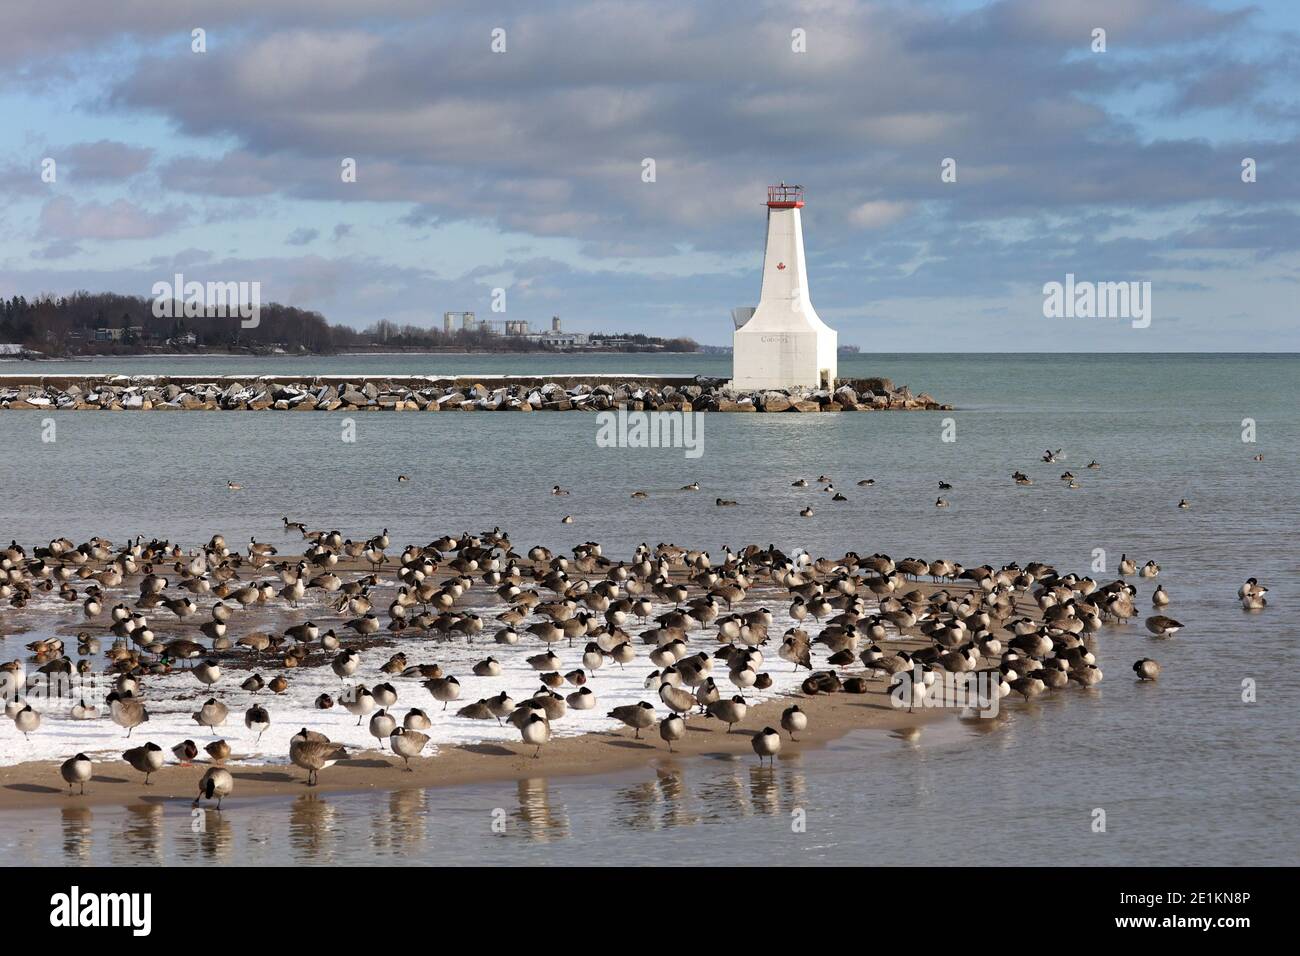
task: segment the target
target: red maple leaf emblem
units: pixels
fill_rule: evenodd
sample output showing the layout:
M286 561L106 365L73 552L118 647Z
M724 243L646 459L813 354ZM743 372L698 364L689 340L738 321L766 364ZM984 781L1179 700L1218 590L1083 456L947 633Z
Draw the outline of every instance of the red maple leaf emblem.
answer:
M784 263L780 261L777 265L777 269L780 270L784 270L786 267Z

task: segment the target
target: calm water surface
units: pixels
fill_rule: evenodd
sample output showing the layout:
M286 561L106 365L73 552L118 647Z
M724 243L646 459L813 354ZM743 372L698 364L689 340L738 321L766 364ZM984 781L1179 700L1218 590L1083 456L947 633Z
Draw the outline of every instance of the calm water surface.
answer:
M602 541L608 555L624 556L640 541L718 548L755 542L826 553L887 551L973 563L1040 560L1110 578L1121 553L1160 564L1173 615L1188 625L1174 640L1154 641L1137 623L1101 632L1097 653L1107 678L1095 691L1072 689L990 721L944 723L911 742L869 733L759 771L753 760L708 759L620 775L387 795L326 796L230 805L224 819L193 835L187 805L75 810L52 798L50 810L0 818L0 842L10 860L128 862L144 859L249 863L282 858L285 846L301 862L694 861L772 862L1296 863L1297 632L1296 627L1300 361L1296 356L863 356L841 361L841 375L886 375L959 406L955 413L706 416L703 457L687 460L680 449L597 449L595 418L579 415L356 414L357 442L341 442L341 414L0 413L0 534L30 544L58 535L157 536L197 545L215 532L297 546L279 530L281 515L358 537L388 527L396 543L502 525L519 545ZM303 374L567 371L660 371L726 375L727 360L696 356L366 356L312 361ZM256 374L298 370L295 360L142 360L140 371ZM1234 600L1238 585L1253 574L1271 587L1269 609L1247 615ZM850 500L839 505L790 481L829 473ZM1141 656L1156 657L1165 669L1157 686L1135 685L1129 667ZM933 507L940 478L953 483L948 510ZM1091 832L1093 809L1107 811L1107 833ZM807 810L807 832L792 832L790 812ZM508 814L504 835L489 828L495 807ZM56 419L57 441L40 441L45 417ZM1068 467L1084 487L1068 491L1057 477ZM1010 482L1016 467L1036 478L1027 489ZM1257 702L1241 702L1244 680L1257 682ZM1246 418L1255 420L1257 444L1241 441ZM1065 451L1058 465L1038 461L1048 447ZM956 422L956 442L942 441L943 418ZM574 490L568 499L545 493L556 482ZM1141 582L1139 606L1145 615L1152 585ZM716 496L737 499L739 508L717 509ZM693 479L703 487L695 494L674 490Z

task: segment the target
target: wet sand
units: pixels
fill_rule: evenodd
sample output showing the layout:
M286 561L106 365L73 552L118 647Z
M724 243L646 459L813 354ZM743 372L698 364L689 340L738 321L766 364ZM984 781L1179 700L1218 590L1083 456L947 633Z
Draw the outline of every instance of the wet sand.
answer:
M630 727L582 733L570 729L575 712L557 724L557 735L533 758L534 749L508 727L508 739L451 742L433 735L436 753L410 761L412 772L405 772L400 759L368 737L369 746L359 750L351 740L342 740L333 729L321 727L322 712L294 715L313 729L329 729L334 740L346 743L350 757L321 772L316 790L349 792L435 787L550 776L603 774L653 764L669 755L657 721L667 713L655 692L648 689L635 695L656 705L656 722L636 739ZM739 754L756 761L750 738L766 726L782 733L782 755L819 747L860 728L899 731L954 715L953 709L910 712L893 705L886 678L870 679L867 694L808 695L795 690L761 702L754 703L753 689L744 693L751 705L743 722L726 732L726 725L705 715L691 714L685 739L673 744L677 755ZM201 748L199 758L191 766L180 765L167 749L180 738L141 726L129 740L124 733L115 735L108 753L142 745L147 739L163 744L166 763L145 786L143 776L121 760L107 760L83 746L96 762L84 795L69 795L55 759L0 765L0 810L49 806L124 804L144 800L193 800L199 779L211 762ZM286 749L240 754L236 716L231 730L235 756L225 764L236 780L232 799L311 792L305 785L306 772L288 763ZM310 614L323 626L341 624L342 616L322 617L320 604L292 609L279 603L239 610L238 633L251 629L282 630ZM236 685L245 672L287 673L275 667L273 658L251 659L242 651L227 651L204 656L218 658ZM784 626L771 628L765 669L778 672L785 686L795 687L791 665L775 655ZM779 608L790 603L784 588L757 584L743 605ZM345 638L345 644L382 655L410 632ZM780 728L781 711L796 702L808 715L809 728L794 741ZM180 636L197 638L197 621L207 619L206 609L191 621L166 623L164 641ZM891 637L885 646L888 653L925 647L931 641L916 634ZM538 642L503 649L488 639L475 646L476 654L536 653ZM333 570L350 578L372 570L365 560L342 558ZM941 588L955 594L971 589L970 582L911 583L927 595ZM718 646L716 635L706 628L693 635L693 646L710 652ZM638 660L627 667L638 679L653 666L643 655L650 649L638 643ZM133 575L105 601L105 607L137 588L141 575ZM440 656L446 643L420 640L420 655ZM330 655L313 654L311 667L296 669L327 673ZM837 670L841 678L868 676L859 661ZM70 637L79 629L101 631L103 625L62 624L57 631ZM28 609L7 619L28 627L38 615ZM489 734L499 729L490 722L460 721ZM272 577L275 567L263 562L252 577ZM814 670L826 670L824 647L816 652ZM724 697L735 693L723 675L718 678ZM1037 618L1037 609L1030 601L1023 612ZM684 581L686 574L675 568L669 578ZM290 734L299 724L278 722ZM292 564L299 558L285 555L274 557ZM470 694L455 703L460 706L474 701ZM189 695L197 697L207 693L196 686ZM429 703L427 695L405 705ZM440 568L438 580L455 573ZM596 710L603 716L607 708L602 701ZM67 757L79 747L70 742Z
M511 744L485 743L442 747L436 756L411 760L411 773L404 772L400 758L375 750L362 752L320 773L320 783L312 789L305 786L306 772L292 766L227 764L236 782L232 798L296 795L307 792L389 791L557 776L593 775L656 764L671 757L655 726L642 732L639 741L629 729L553 739L534 760L534 748L519 742ZM725 724L705 716L691 715L686 738L674 743L672 756L690 757L717 754L745 754L756 763L750 737L767 725L779 730L782 709L795 702L808 714L809 726L796 743L782 730L782 756L821 747L853 731L862 729L903 730L953 715L953 711L928 710L911 713L893 706L881 679L866 694L794 695L751 707L744 721L727 734ZM127 804L141 800L193 800L199 779L209 764L205 760L187 768L170 763L157 773L146 788L141 775L122 761L95 763L95 772L83 795L69 795L55 762L24 763L0 768L0 811L34 807Z

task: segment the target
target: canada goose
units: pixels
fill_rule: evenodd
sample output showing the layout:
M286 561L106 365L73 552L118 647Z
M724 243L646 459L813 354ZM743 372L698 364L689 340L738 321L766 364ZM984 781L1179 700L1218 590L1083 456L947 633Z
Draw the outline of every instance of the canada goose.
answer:
M220 739L205 746L204 749L208 754L214 763L221 764L231 756L231 748L228 742L224 739Z
M373 694L364 684L347 688L340 696L340 701L345 710L358 716L358 720L356 726L360 726L364 717L375 710L376 704Z
M772 727L766 727L751 738L751 744L754 751L759 757L761 766L764 757L767 757L770 763L774 763L774 756L781 750L781 740L779 735Z
M1152 605L1159 607L1167 606L1170 602L1170 598L1167 592L1164 590L1162 585L1158 585L1152 595Z
M409 765L410 758L419 756L430 739L427 735L414 730L403 727L394 729L390 736L390 745L393 752L404 759L404 769L408 772L413 772Z
M727 733L731 733L733 726L743 720L747 712L747 705L742 696L737 695L729 699L719 699L707 705L705 712L711 717L721 720L727 724Z
M551 731L549 723L546 718L534 711L521 723L520 730L524 744L535 745L537 749L533 756L535 760L539 757L542 745L546 744L551 739Z
M565 699L569 707L578 710L584 710L593 709L596 704L596 696L589 687L583 686L576 691L568 695Z
M1191 506L1187 499L1183 498L1178 502L1178 508L1183 509L1189 509Z
M242 690L252 693L259 691L265 687L265 682L260 674L255 673L240 684Z
M134 769L145 774L145 785L151 785L149 778L152 773L158 771L163 766L164 758L161 748L150 741L141 746L125 751L122 755L123 759Z
M639 739L640 729L651 727L655 721L653 706L647 702L641 701L636 704L617 707L607 713L607 717L615 719L634 729L634 738Z
M41 720L40 714L34 710L29 704L25 704L13 717L15 728L27 738L29 734L39 728Z
M696 706L697 702L693 694L665 682L660 685L658 690L661 701L674 713L688 713Z
M379 740L379 749L383 750L383 740L391 735L398 729L396 720L388 714L385 709L380 709L371 718L369 725L370 734Z
M182 766L190 766L198 754L198 747L192 739L187 739L172 747L172 752Z
M270 724L270 716L265 707L255 704L246 711L244 721L247 728L257 734L257 743L260 743L260 739Z
M571 524L575 521L572 515L565 515L561 520L561 524Z
M142 701L134 697L130 690L120 693L115 690L108 695L108 701L110 705L110 714L113 722L127 729L129 738L135 727L149 720L149 715Z
M459 698L460 694L460 688L459 681L453 676L444 677L426 680L423 685L435 699L444 703L444 712L449 703Z
M228 707L214 698L210 698L201 706L200 710L191 715L196 723L214 730L224 722L228 714Z
M228 480L227 485L227 490L242 490L242 485L233 481Z
M806 713L801 710L796 704L783 711L781 725L790 735L791 741L798 741L794 734L805 731L808 722Z
M319 771L328 768L348 756L346 749L341 745L326 740L305 739L303 735L311 733L304 730L303 734L296 735L291 741L289 757L293 764L308 771L307 783L308 787L317 785Z
M409 482L409 476L403 474L399 474L397 478L398 483L402 483Z
M1255 610L1264 608L1267 604L1265 596L1269 589L1260 584L1255 577L1250 577L1238 591L1238 596L1242 603L1244 609Z
M427 715L423 710L417 708L413 708L408 711L403 720L403 729L408 730L422 731L431 728L431 722Z
M73 720L90 720L98 718L99 714L99 708L93 705L89 705L83 699L71 708L70 715Z
M1183 627L1182 623L1163 615L1154 615L1146 619L1145 625L1149 632L1157 636L1164 637L1172 636Z
M1024 486L1032 485L1033 483L1032 479L1022 472L1017 470L1012 476L1016 484Z
M1127 554L1122 554L1118 567L1118 573L1122 576L1126 576L1135 574L1137 570L1137 566L1134 560L1127 558Z
M949 507L949 502L945 499L941 497L937 498L934 507L941 508L945 508Z
M198 681L206 686L210 686L218 681L221 675L221 670L216 661L208 660L193 667L192 672Z
M305 525L301 522L290 522L287 516L282 516L283 526L286 531L297 531L304 534L307 530Z
M687 491L696 491L700 490L700 485L698 481L693 481L686 485L682 486L680 490Z
M633 499L644 499L648 498L648 494L644 491L639 490L633 492L630 497Z
M493 657L489 657L474 665L473 670L474 675L480 677L495 677L500 675L501 671L501 665Z
M93 765L87 756L83 753L79 753L62 763L60 770L62 778L68 783L70 796L74 784L80 784L80 795L85 794L84 783L92 777Z
M715 498L715 506L724 507L736 506L738 502L734 500L719 498Z
M678 713L673 713L661 720L659 726L659 733L662 739L667 743L669 752L673 752L672 745L673 741L680 740L686 735L686 722Z
M398 696L396 690L391 683L383 682L372 688L371 691L377 705L382 708L391 708L396 702Z
M216 810L221 811L221 800L232 792L234 780L230 772L223 767L216 766L207 768L198 784L198 794L193 802L192 806L197 807L202 799L217 799L217 804Z
M1155 661L1148 658L1144 658L1134 663L1133 670L1137 676L1139 681L1153 681L1157 679L1160 673L1160 665Z
M1140 577L1149 578L1157 576L1160 571L1160 566L1150 559L1141 569L1139 573Z
M801 509L799 513L801 517L811 517L815 514L811 506L806 506L805 508Z
M331 669L341 679L345 679L357 670L360 661L359 654L353 649L349 648L339 652L331 663Z
M938 483L939 490L951 490L953 486L949 483L941 479Z
M570 494L570 492L563 489L559 484L553 486L551 493L557 496L566 496Z

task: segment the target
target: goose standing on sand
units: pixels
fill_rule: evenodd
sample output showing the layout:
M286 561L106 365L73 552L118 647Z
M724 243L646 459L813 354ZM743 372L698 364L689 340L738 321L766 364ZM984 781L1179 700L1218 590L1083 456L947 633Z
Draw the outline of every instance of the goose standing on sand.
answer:
M221 809L221 800L232 792L234 780L230 772L223 767L208 767L198 783L198 794L192 803L192 807L198 807L201 799L216 799L218 813Z
M607 713L607 717L615 719L634 729L634 739L639 739L640 730L652 726L655 722L653 706L647 702L641 701L636 704L617 707Z
M729 699L719 699L707 705L706 713L710 716L723 721L727 724L727 733L731 733L734 724L742 722L747 712L747 704L739 694Z
M539 757L541 748L544 744L548 743L551 737L551 731L549 723L544 717L534 711L523 722L520 728L522 738L524 743L530 745L535 745L537 749L533 756L535 760Z
M86 781L92 777L93 765L87 756L83 753L79 753L63 762L60 768L62 779L69 784L69 795L71 795L72 787L76 784L80 785L80 794L84 795L85 791L84 786Z
M341 745L332 743L323 735L305 730L294 736L290 744L290 759L293 764L308 771L307 786L317 786L319 771L328 768L348 756L346 749Z
M419 756L429 741L428 735L404 727L394 729L390 736L390 747L395 754L403 758L406 772L413 772L409 765L410 758Z
M790 735L791 740L797 742L796 733L805 731L808 724L807 715L796 704L783 711L781 725Z
M164 761L163 750L152 742L148 742L141 746L125 751L122 755L123 759L134 769L145 774L145 785L151 785L149 777L162 768Z
M774 767L774 758L781 748L781 741L780 736L772 727L766 727L751 739L751 744L755 753L760 757L760 767L765 756L769 761Z
M679 714L673 713L661 720L659 726L659 733L662 739L667 743L669 752L673 752L672 742L684 738L686 731L686 722Z
M1155 661L1148 658L1144 658L1134 663L1133 669L1139 680L1144 682L1155 681L1158 677L1160 673L1160 665Z

